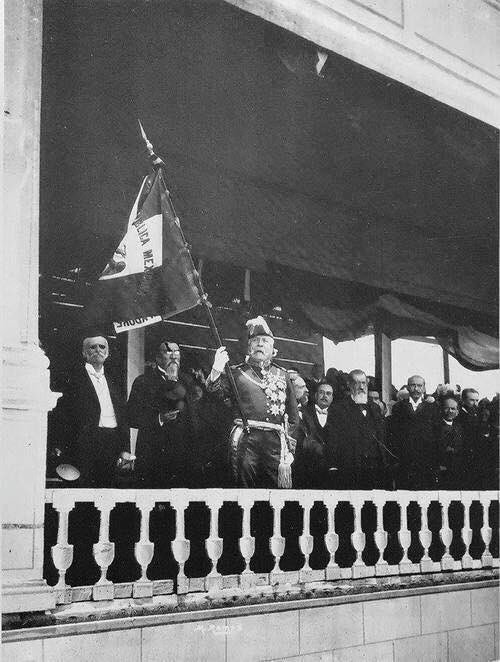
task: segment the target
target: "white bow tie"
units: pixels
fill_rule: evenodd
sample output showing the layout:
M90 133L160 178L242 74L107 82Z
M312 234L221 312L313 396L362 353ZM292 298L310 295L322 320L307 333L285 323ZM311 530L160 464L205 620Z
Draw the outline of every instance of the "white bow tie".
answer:
M322 409L318 406L316 404L316 410L318 414L327 415L328 413L328 408L324 409Z
M92 368L88 373L99 381L104 377L104 371L99 372L99 373L95 371L96 370Z

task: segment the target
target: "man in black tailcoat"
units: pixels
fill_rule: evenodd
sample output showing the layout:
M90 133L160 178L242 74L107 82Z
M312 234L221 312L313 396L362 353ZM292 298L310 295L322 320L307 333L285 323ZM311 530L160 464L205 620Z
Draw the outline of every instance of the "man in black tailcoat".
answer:
M128 414L130 427L138 429L135 470L139 487L164 488L190 486L190 462L192 458L193 429L191 415L192 378L180 372L181 355L179 347L175 342L162 341L157 348L155 365L134 380L128 402Z
M52 416L52 429L53 444L65 448L66 458L72 461L80 472L79 487L113 487L116 470L121 465L130 464L131 459L130 452L129 433L126 417L126 403L121 387L103 367L109 355L108 343L105 337L96 333L83 338L82 353L85 362L76 368L69 378Z
M332 488L349 489L386 489L388 485L388 469L390 456L385 444L384 421L379 406L367 400L367 379L365 373L360 370L352 370L348 376L349 396L335 403L330 407L326 427L326 435L327 439L326 456L330 477L329 481Z
M456 419L463 429L464 439L464 460L467 468L466 483L464 486L470 489L481 489L482 479L485 473L485 462L487 462L488 455L485 451L487 447L487 426L483 423L479 414L479 393L473 388L462 389L461 400L458 415Z
M409 397L394 404L391 415L388 421L388 428L391 447L399 460L399 465L396 480L398 489L433 489L436 484L435 445L434 440L435 426L439 416L439 407L433 402L429 402L425 396L425 381L420 375L414 375L408 379L407 386Z
M333 399L333 387L325 381L318 384L314 398L315 402L304 407L297 437L297 446L294 464L294 487L307 489L328 487L328 468L325 453L327 438L327 430L326 426L329 409Z
M454 397L450 396L443 399L440 408L440 420L436 423L435 432L435 441L436 463L439 473L439 488L447 490L459 490L465 488L466 470L466 451L464 430L458 419L458 400Z

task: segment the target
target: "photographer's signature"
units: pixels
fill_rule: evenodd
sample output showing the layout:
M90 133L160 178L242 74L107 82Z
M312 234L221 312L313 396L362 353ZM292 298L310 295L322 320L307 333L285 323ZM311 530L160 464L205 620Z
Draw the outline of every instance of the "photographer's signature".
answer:
M204 634L211 633L216 636L227 635L242 631L242 625L241 623L229 625L223 625L211 623L198 623L194 628L195 631L199 631Z

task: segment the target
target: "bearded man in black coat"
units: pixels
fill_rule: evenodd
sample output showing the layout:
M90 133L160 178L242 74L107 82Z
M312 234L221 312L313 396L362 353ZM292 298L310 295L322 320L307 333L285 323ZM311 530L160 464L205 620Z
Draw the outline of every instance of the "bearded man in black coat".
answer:
M157 348L155 365L136 378L132 386L128 402L128 415L130 427L138 429L135 470L139 487L165 488L170 487L188 487L190 482L190 462L192 455L193 431L191 413L191 401L193 380L180 372L180 364L181 356L179 347L175 342L163 341Z
M367 400L367 391L368 387L366 374L360 370L352 370L348 376L349 396L335 403L330 407L326 427L327 448L326 455L330 476L331 488L350 489L385 489L389 486L388 471L390 456L385 444L384 422L379 405Z

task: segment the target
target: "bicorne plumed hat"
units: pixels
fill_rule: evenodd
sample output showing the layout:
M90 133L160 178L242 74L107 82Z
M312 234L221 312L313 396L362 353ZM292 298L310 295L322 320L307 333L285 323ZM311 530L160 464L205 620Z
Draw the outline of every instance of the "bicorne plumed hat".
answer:
M261 316L257 316L256 318L247 321L246 326L248 330L248 338L249 340L254 337L260 335L265 335L270 337L274 339L274 336L268 324L265 319Z

